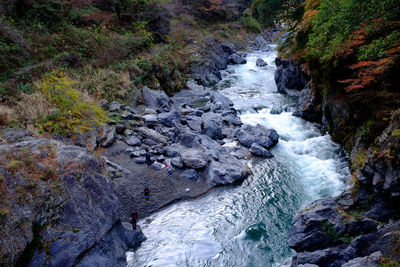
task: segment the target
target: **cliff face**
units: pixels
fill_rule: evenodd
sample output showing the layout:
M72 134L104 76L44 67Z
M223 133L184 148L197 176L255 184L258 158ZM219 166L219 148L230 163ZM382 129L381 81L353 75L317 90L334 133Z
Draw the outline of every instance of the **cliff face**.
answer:
M292 266L309 263L321 266L340 266L354 259L358 263L370 256L380 262L400 259L399 243L400 229L399 223L400 211L397 203L400 197L399 186L400 163L399 144L400 140L399 119L400 96L398 92L399 78L393 73L399 73L399 55L396 49L385 52L383 59L366 61L360 59L356 51L363 51L362 45L369 43L374 44L373 37L356 32L352 37L351 44L331 58L325 61L318 60L298 51L289 59L277 59L278 68L275 79L280 92L298 97L298 108L293 115L322 124L331 135L333 139L343 145L349 153L352 176L350 180L351 189L335 198L328 198L316 201L308 205L294 218L289 237L289 245L298 252L293 261ZM305 33L298 32L298 36Z
M298 253L293 259L292 266L309 263L321 266L358 266L366 261L375 266L400 259L399 243L400 227L399 192L399 176L400 108L399 79L400 61L398 12L400 7L398 1L370 1L334 4L336 1L319 1L307 0L303 18L299 23L293 39L288 39L281 52L291 59L277 59L278 68L275 79L280 92L298 96L298 108L293 115L322 124L334 140L345 147L350 157L349 163L352 174L349 182L351 188L337 197L318 200L310 204L298 213L293 222L289 237L289 245ZM331 29L330 34L325 33L327 28Z
M56 141L47 139L35 139L26 131L12 130L14 131L3 131L1 139L9 143L0 145L0 171L1 209L0 218L1 228L0 243L1 265L30 266L100 266L126 266L125 251L139 245L145 238L140 231L134 231L124 226L119 218L120 203L113 189L111 179L101 174L102 166L100 161L87 153L84 149L74 146L68 146Z

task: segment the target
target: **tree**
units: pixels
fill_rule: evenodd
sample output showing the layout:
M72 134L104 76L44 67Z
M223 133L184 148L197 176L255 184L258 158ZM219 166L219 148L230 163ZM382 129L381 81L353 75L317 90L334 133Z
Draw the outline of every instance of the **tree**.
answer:
M252 9L253 13L260 22L265 26L275 26L276 22L281 20L292 21L296 21L300 20L304 11L304 0L255 0L252 5Z

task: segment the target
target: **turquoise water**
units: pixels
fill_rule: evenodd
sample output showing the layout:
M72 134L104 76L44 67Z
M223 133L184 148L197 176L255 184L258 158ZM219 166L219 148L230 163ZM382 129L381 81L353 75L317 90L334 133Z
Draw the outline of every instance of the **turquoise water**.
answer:
M346 156L341 147L331 141L329 136L321 133L319 126L291 116L291 108L293 100L277 93L273 78L275 67L273 63L276 53L271 45L270 51L250 53L247 57L248 63L240 66L229 66L231 74L227 73L218 86L221 92L233 100L237 109L241 111L242 122L250 124L260 124L278 131L281 137L280 142L272 151L275 157L271 159L254 159L248 163L254 173L241 186L224 187L218 188L206 196L197 200L179 203L169 207L139 222L147 239L136 252L127 252L128 266L280 266L290 264L290 258L293 252L287 247L287 233L294 215L303 205L321 197L336 195L345 189L349 173ZM276 115L269 113L273 107L286 107L287 112ZM255 62L258 57L262 58L270 65L262 68L256 67Z

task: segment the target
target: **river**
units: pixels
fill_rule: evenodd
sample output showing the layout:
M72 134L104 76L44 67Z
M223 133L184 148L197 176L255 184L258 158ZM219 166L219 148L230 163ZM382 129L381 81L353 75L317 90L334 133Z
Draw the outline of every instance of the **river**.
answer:
M276 68L274 62L276 55L275 46L271 44L268 50L252 52L247 55L247 64L228 67L223 79L215 88L235 102L235 108L240 111L242 122L254 125L258 123L276 130L280 136L279 144L270 151L275 155L272 159L253 159L248 163L253 173L241 186L220 187L202 198L176 204L162 210L139 222L147 239L136 251L127 253L128 267L145 266L277 266L288 264L293 252L287 245L287 236L293 216L305 204L322 197L337 195L345 189L349 173L346 154L340 146L331 141L330 136L322 133L319 126L305 121L292 115L294 100L289 97L278 93L273 79ZM256 58L261 58L269 64L265 67L256 67ZM270 114L272 108L286 110L279 114Z

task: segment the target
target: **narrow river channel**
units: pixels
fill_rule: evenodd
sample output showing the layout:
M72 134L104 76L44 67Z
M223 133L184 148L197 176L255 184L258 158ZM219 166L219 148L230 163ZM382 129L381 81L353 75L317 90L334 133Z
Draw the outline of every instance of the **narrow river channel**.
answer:
M204 197L191 201L175 204L139 222L147 239L136 251L127 253L129 267L144 266L263 266L279 266L285 264L293 253L287 245L287 235L293 215L305 204L318 198L337 195L345 189L349 174L346 155L340 146L332 142L329 135L324 135L317 125L305 121L292 115L294 100L287 96L278 93L273 79L275 68L274 60L276 56L275 46L271 45L267 50L248 53L246 65L230 66L216 89L227 96L235 103L235 107L241 114L242 122L249 124L260 124L276 130L280 136L279 144L271 150L275 157L271 159L252 159L248 164L254 173L242 185L218 188ZM269 64L264 67L256 67L256 58L261 58ZM278 111L283 110L281 114L270 114Z

